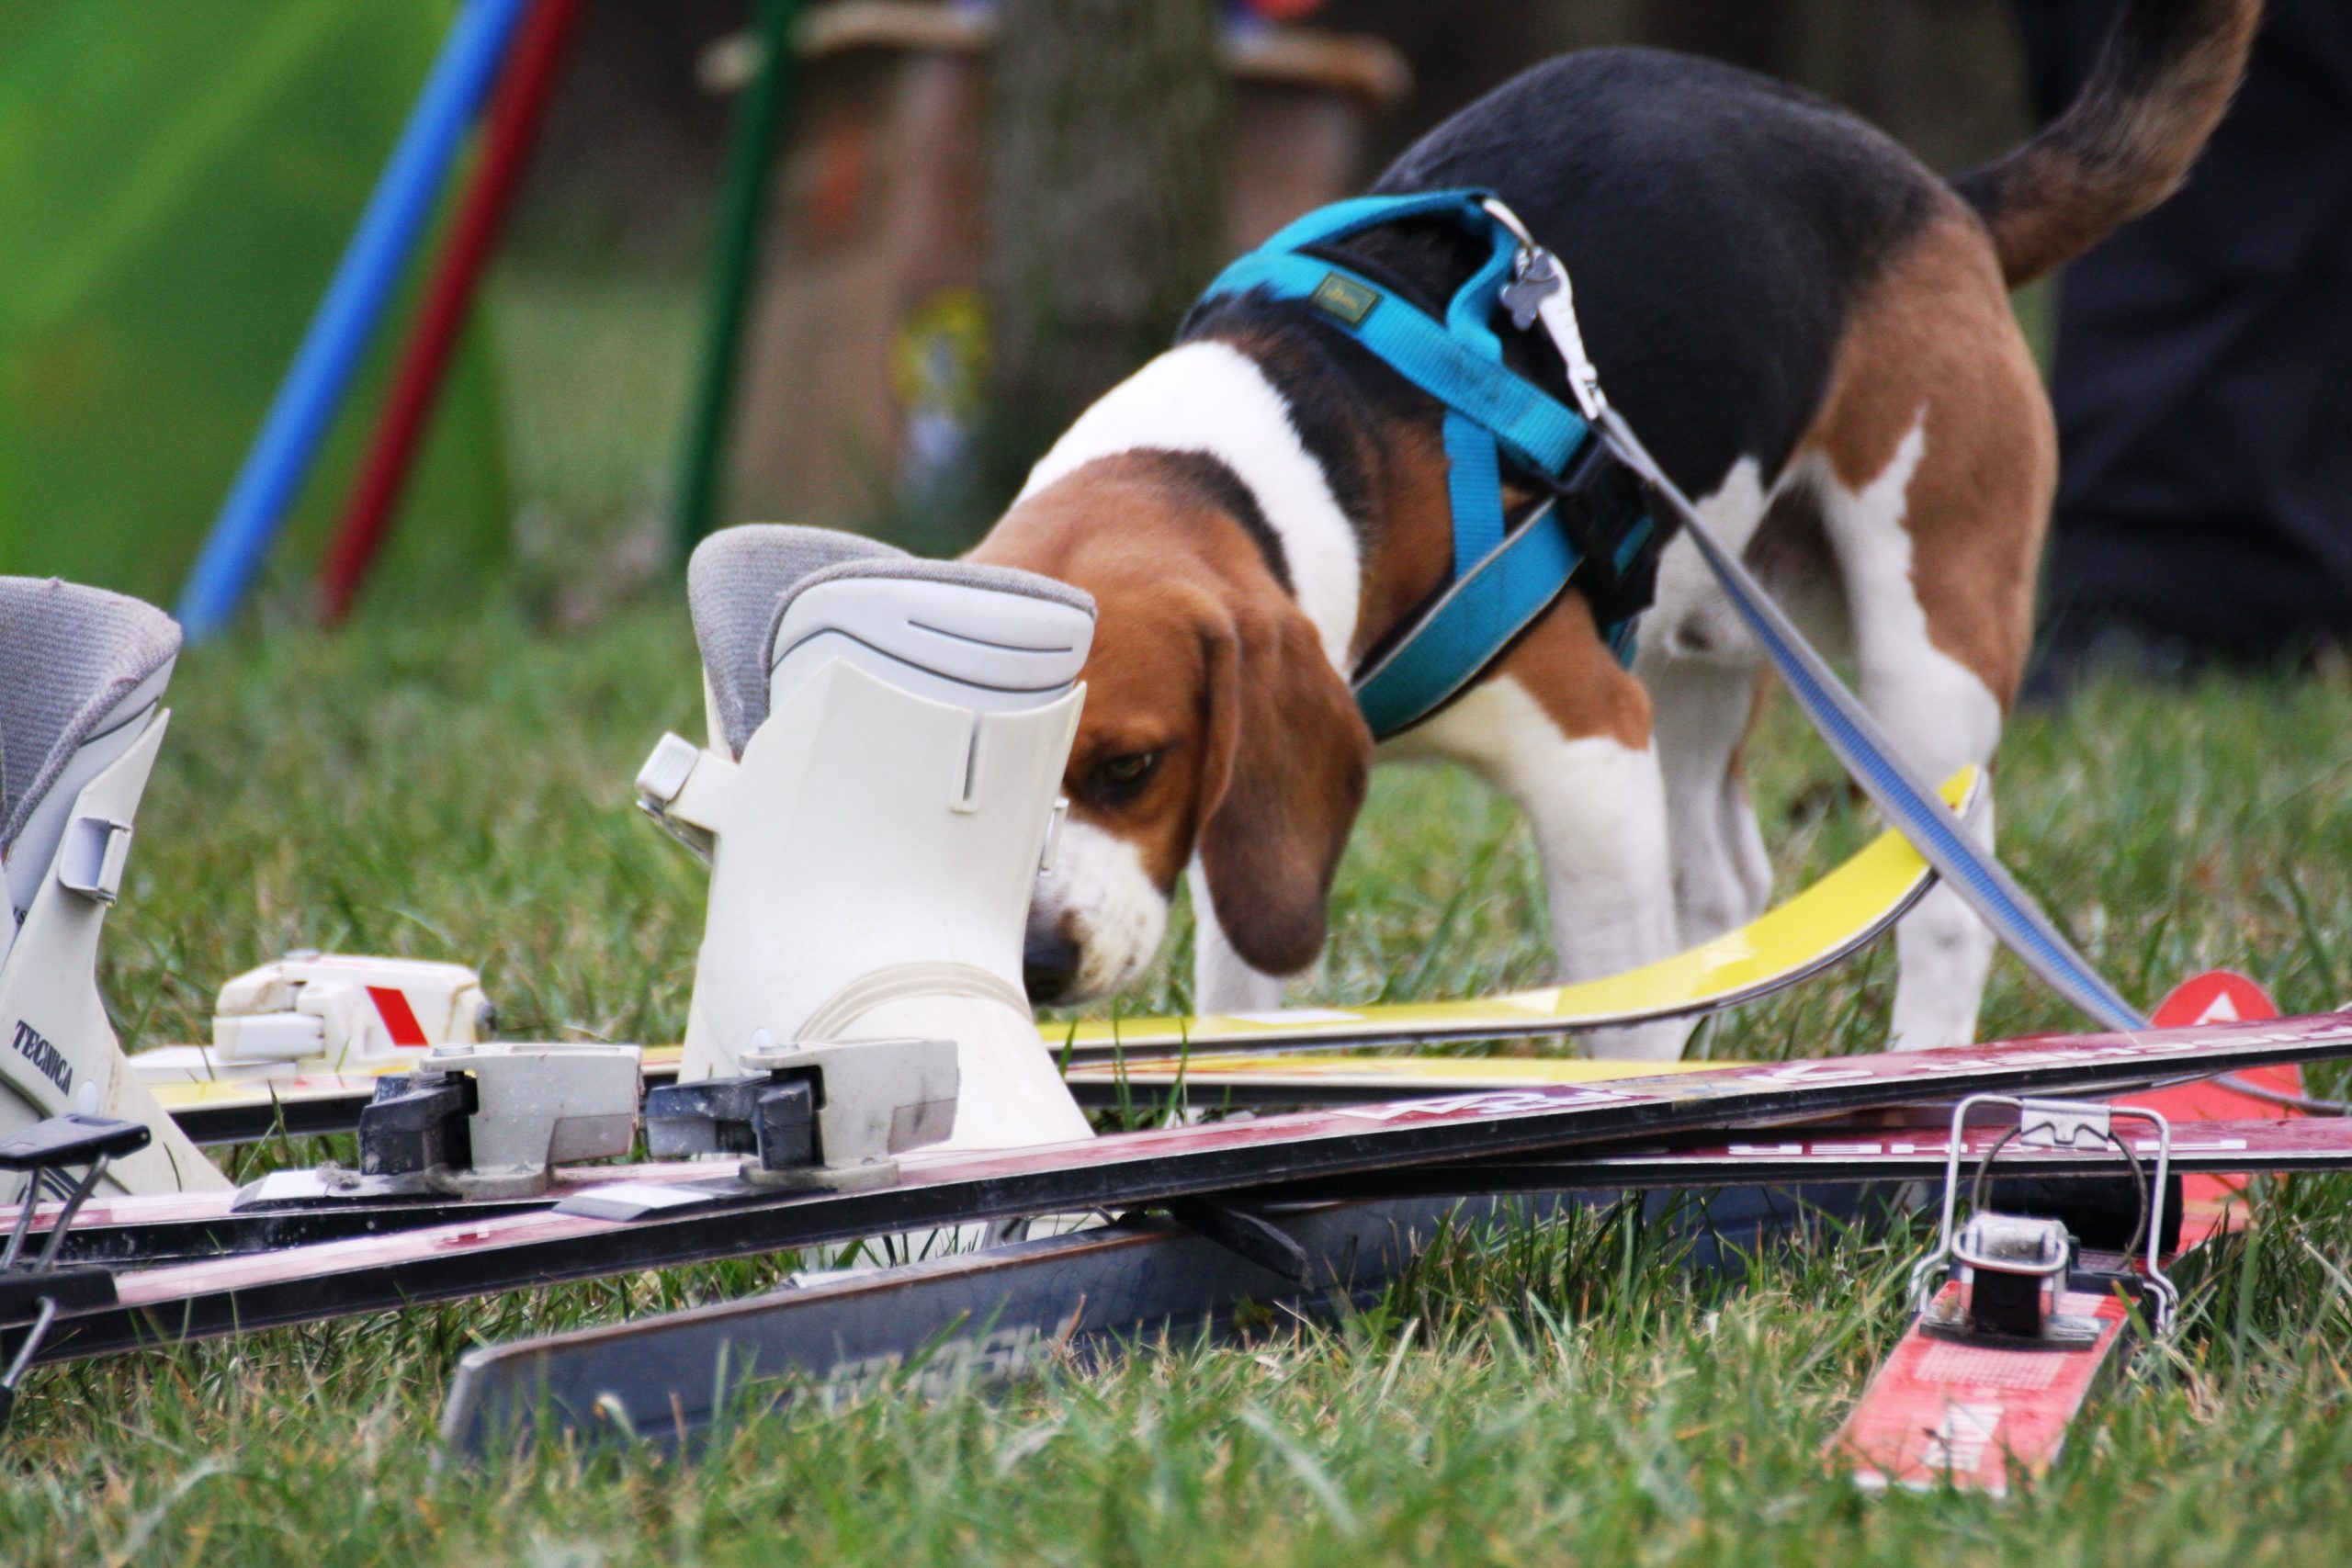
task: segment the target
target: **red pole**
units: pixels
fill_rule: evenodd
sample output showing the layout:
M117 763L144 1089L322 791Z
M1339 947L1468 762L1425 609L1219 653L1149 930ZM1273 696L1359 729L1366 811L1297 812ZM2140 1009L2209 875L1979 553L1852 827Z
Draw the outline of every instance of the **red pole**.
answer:
M499 79L488 116L483 157L422 306L357 480L320 571L321 615L331 626L344 621L390 530L484 267L522 185L548 101L581 11L581 0L535 0Z

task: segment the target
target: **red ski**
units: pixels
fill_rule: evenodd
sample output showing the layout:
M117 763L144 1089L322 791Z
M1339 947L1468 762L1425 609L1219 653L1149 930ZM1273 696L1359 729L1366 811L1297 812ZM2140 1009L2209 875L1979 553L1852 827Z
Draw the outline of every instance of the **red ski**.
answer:
M1904 1336L1839 1434L1838 1449L1852 1465L1856 1483L1870 1491L1899 1486L1917 1491L1944 1484L2006 1496L2013 1469L2037 1476L2057 1460L2071 1423L2095 1389L2118 1363L2131 1314L2121 1295L2069 1292L2060 1299L2059 1311L2097 1323L2096 1337L2084 1346L2059 1351L1965 1344L1928 1337L1915 1328ZM1961 1287L1948 1284L1939 1304L1948 1306Z
M2005 1495L2014 1476L2038 1477L2060 1458L2069 1427L2091 1394L2118 1371L2129 1352L2134 1321L2130 1296L2160 1273L2124 1263L2086 1273L2061 1257L2041 1264L2024 1258L2022 1226L1997 1257L1967 1258L1906 1330L1831 1445L1831 1454L1865 1489L1955 1487ZM2227 1079L2204 1078L2117 1101L2175 1120L2175 1168L2211 1172L2216 1163L2189 1155L2203 1140L2275 1147L2304 1140L2312 1147L2345 1134L2344 1121L2278 1122L2286 1107L2233 1088ZM2178 987L2154 1015L2158 1028L2211 1027L2216 1021L2275 1019L2276 1008L2252 981L2217 971ZM2182 1245L2194 1246L2225 1222L2223 1205L2245 1186L2244 1175L2190 1174L2183 1182L2198 1207L2183 1216ZM2017 1317L1969 1314L1970 1274L1979 1292L1997 1286L2014 1307L2030 1288L2041 1294ZM2272 1077L2257 1086L2282 1094L2300 1094L2300 1079ZM2029 1174L2039 1151L2013 1163ZM2135 1153L2149 1148L2149 1139L2131 1140ZM2249 1160L2245 1168L2269 1168L2267 1160ZM1946 1247L1953 1240L1947 1200ZM2207 1122L2214 1114L2252 1121ZM2109 1170L2124 1168L2110 1154Z

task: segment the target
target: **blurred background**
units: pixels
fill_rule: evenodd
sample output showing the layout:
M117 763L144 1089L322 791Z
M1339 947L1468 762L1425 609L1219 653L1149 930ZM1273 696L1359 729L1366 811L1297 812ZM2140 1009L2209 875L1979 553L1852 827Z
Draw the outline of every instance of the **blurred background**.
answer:
M420 227L288 481L283 524L237 602L269 624L311 620L354 591L367 615L463 615L488 598L566 627L668 585L691 537L715 525L769 518L854 527L935 553L968 545L1057 429L1165 341L1187 301L1226 259L1308 207L1349 194L1428 127L1527 64L1563 49L1635 41L1713 54L1795 82L1852 107L1949 172L2018 141L2066 85L2054 45L2029 59L2038 13L2097 16L2109 0L495 0L388 6L304 0L13 0L0 10L0 571L61 574L175 603L419 99L473 14L504 3L510 29L478 95L486 122L428 186ZM411 359L469 232L488 270L440 303L453 328L438 371L414 386ZM385 433L403 385L418 437L410 467ZM2052 299L2035 293L2019 309L2045 356L2054 341ZM2352 604L2352 560L2317 574ZM349 542L368 501L380 551ZM514 81L537 49L537 95Z

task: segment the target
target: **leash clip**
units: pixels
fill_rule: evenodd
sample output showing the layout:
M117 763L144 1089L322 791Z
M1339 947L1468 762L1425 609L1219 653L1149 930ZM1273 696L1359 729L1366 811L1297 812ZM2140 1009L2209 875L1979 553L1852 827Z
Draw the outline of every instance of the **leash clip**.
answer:
M1597 370L1586 351L1574 305L1573 291L1566 270L1553 253L1537 243L1515 213L1499 200L1490 197L1480 201L1483 209L1511 234L1519 245L1513 263L1513 281L1502 288L1498 300L1510 313L1515 328L1524 331L1540 321L1562 358L1569 388L1587 421L1598 426L1609 406Z
M1555 259L1547 250L1521 250L1514 263L1514 280L1500 289L1499 301L1509 311L1514 327L1523 332L1534 324L1540 317L1543 301L1561 288L1561 274Z

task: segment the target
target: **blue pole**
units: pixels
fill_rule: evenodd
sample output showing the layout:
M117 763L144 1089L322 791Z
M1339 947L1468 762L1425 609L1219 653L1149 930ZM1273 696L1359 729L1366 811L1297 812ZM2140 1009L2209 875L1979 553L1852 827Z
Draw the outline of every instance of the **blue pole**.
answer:
M319 308L183 589L177 614L189 639L203 638L228 622L252 582L324 438L357 365L435 204L472 120L502 62L527 0L465 0Z

